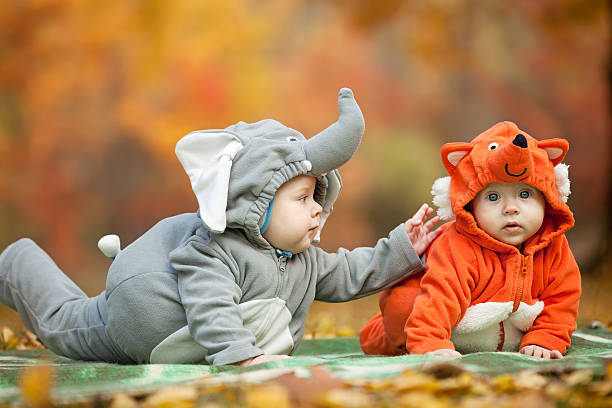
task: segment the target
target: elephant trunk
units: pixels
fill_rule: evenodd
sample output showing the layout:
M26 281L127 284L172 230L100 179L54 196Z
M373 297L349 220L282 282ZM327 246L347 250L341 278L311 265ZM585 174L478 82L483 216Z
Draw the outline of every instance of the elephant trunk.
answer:
M338 120L333 124L318 134L309 139L305 144L305 152L308 159L312 164L311 174L315 175L320 175L338 168L350 159L356 151L360 143L364 131L365 125L362 113L354 98L353 93L349 88L343 88L339 91L338 102L338 106L340 114Z

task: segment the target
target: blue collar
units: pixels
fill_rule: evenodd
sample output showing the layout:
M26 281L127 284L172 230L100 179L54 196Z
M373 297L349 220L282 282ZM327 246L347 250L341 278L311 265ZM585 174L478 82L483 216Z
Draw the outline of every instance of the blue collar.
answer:
M292 258L293 254L291 252L278 249L279 248L275 248L275 250L277 257L279 257L283 256L289 259Z

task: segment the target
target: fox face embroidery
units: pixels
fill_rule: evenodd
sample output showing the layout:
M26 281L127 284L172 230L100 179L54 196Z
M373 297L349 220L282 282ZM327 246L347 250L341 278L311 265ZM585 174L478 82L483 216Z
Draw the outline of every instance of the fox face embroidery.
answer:
M570 147L565 139L552 138L538 141L517 127L513 122L501 122L479 135L469 143L462 142L448 143L441 148L442 161L450 177L437 180L433 187L434 203L440 208L439 215L445 219L451 218L458 208L467 204L482 187L492 182L512 183L521 182L538 186L549 185L558 197L547 197L549 202L558 199L566 201L569 194L568 166L561 163ZM555 175L554 179L549 178L551 174ZM544 188L544 192L550 189Z

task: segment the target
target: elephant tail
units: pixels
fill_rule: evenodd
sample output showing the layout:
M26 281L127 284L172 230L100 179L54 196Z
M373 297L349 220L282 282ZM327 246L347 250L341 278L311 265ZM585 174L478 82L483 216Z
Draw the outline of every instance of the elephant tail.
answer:
M114 259L118 255L121 250L120 246L121 246L120 240L119 236L115 235L104 235L98 242L98 248L108 257Z

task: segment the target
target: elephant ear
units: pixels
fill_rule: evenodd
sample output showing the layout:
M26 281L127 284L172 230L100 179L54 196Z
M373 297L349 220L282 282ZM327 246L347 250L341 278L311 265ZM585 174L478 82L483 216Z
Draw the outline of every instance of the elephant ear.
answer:
M441 151L442 160L445 167L451 177L455 169L460 160L468 154L473 148L473 144L469 143L458 142L456 143L447 143L442 146Z
M209 230L216 233L222 233L226 227L226 212L230 172L235 155L244 147L238 136L230 132L221 130L212 131L196 131L190 133L177 142L175 152L190 180L192 188L196 196L199 206L201 219Z

